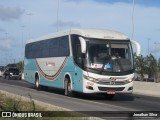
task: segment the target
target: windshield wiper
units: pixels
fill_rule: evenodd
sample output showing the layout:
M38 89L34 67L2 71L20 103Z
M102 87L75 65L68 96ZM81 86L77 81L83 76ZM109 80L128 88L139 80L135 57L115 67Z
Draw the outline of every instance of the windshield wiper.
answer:
M99 74L103 74L102 73L104 70L104 68L107 62L109 62L111 60L111 56L109 55L107 55L104 59L103 65L101 70L100 70Z
M117 61L115 62L117 62L119 66L121 71L124 71L123 67L120 61L119 62L120 58L119 58L115 60Z

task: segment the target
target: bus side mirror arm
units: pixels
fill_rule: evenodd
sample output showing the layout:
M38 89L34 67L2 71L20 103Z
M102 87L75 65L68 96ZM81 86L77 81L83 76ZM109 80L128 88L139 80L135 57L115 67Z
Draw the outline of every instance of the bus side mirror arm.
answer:
M141 48L139 43L137 41L133 40L131 40L131 43L135 45L137 50L136 51L136 55L139 56L140 56L141 52Z
M86 53L86 42L84 38L80 37L79 38L81 46L81 51L82 53Z

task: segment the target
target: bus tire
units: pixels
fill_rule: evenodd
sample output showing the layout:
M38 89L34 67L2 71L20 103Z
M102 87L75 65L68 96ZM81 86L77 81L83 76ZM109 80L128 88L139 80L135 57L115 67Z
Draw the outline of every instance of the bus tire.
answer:
M65 89L64 93L67 97L68 96L72 97L73 95L73 93L71 89L71 83L69 79L69 78L66 77L64 83L64 89Z
M40 85L39 82L39 77L35 77L35 88L38 90L48 90L48 87Z
M39 83L39 77L36 76L35 79L35 87L38 91L39 89L40 91L41 87Z

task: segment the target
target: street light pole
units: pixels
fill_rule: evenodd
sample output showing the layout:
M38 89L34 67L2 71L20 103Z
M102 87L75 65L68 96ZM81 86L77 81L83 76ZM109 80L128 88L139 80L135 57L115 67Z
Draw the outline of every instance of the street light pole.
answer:
M21 26L22 30L22 49L24 46L24 27L26 26L23 25Z
M27 13L26 15L30 16L29 17L29 40L31 37L31 15L33 15L33 13Z
M57 11L57 33L59 30L59 0L58 0Z
M24 38L24 27L26 26L21 26L22 30L22 62L24 58L24 45L25 47Z
M155 47L156 59L158 61L157 53L159 49L160 45L159 47L160 43L158 42L154 42Z
M150 38L146 39L148 40L148 56L150 53L149 42L151 39Z
M8 61L7 55L8 57L8 51L6 51L6 66L9 62ZM7 42L8 37L8 33L6 31L5 35L5 39Z

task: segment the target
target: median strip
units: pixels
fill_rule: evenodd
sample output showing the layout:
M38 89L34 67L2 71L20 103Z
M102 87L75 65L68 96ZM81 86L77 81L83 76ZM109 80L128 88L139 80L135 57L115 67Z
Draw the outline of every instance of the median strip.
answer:
M52 105L39 101L35 100L34 101L30 95L28 95L28 98L23 96L16 95L5 91L0 90L0 112L2 112L1 116L0 117L3 117L8 114L8 112L10 113L12 118L15 119L16 119L19 117L23 118L26 120L27 117L31 118L31 117L38 120L44 119L47 120L52 120L54 117L54 120L57 119L62 119L67 120L65 119L76 120L85 120L92 119L96 120L100 118L93 117L89 117L86 115L76 112L72 111L68 109ZM82 116L84 117L81 117Z

